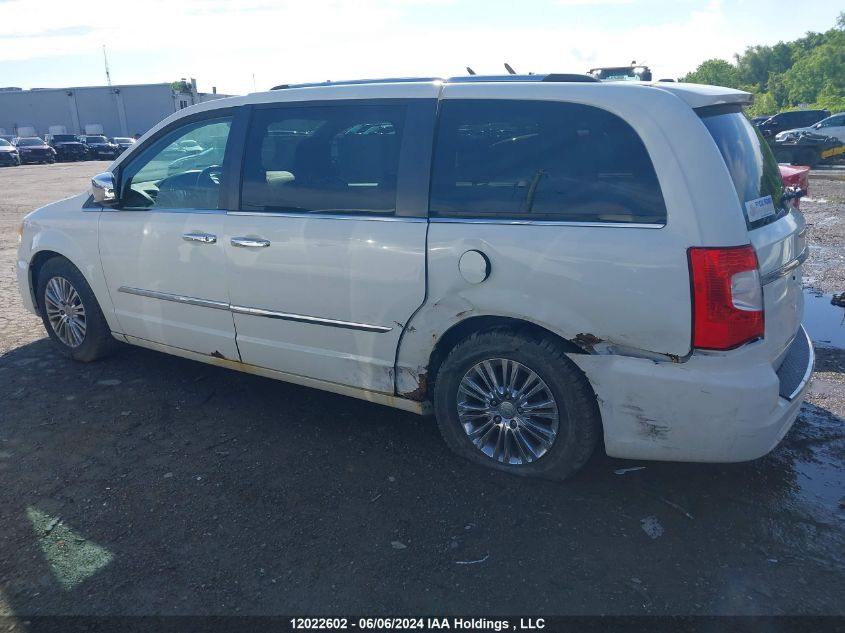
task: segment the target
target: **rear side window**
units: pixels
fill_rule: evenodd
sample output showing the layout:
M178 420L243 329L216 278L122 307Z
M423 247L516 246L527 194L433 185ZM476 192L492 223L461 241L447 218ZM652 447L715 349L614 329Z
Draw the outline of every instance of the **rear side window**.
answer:
M777 163L767 143L741 112L721 112L717 109L715 114L704 113L701 118L714 140L729 171L743 210L749 230L760 227L775 221L787 213L786 206L783 201L783 185Z
M244 163L241 208L251 211L363 214L391 214L395 211L398 167L406 107L401 105L321 105L317 106L297 106L255 110L249 130Z
M579 104L546 101L504 100L447 100L442 103L433 162L430 209L431 216L614 223L666 223L666 208L653 164L639 136L624 120L602 109Z

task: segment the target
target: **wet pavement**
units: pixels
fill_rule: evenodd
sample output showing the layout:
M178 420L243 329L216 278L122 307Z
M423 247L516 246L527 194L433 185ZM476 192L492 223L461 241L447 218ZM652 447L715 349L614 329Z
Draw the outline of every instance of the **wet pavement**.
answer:
M795 426L772 455L750 463L717 465L621 461L597 453L580 475L563 484L518 479L467 464L447 451L432 420L367 403L130 347L102 362L81 366L57 355L36 319L23 312L13 284L14 241L10 235L26 208L79 190L99 165L89 163L0 170L0 535L0 613L17 614L378 614L845 614L845 430L845 351L839 348L842 311L807 293L807 327L817 344L817 377Z

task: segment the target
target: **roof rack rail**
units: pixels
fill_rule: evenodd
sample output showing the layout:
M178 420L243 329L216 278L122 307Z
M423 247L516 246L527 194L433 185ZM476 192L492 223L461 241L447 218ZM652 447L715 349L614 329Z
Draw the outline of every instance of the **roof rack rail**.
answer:
M501 75L475 75L451 77L447 79L436 77L368 79L354 80L334 81L294 84L282 84L275 86L270 90L278 90L299 88L337 86L350 85L362 85L396 83L416 83L436 81L443 81L447 83L496 82L534 81L539 82L599 82L600 80L590 75L584 74L551 73L546 75L541 74L519 75L515 74Z
M368 79L332 81L294 84L281 84L273 87L271 90L277 90L293 88L316 87L320 87L346 85L360 85L392 83L410 83L429 82L443 79L439 77L404 77L402 78L390 78Z

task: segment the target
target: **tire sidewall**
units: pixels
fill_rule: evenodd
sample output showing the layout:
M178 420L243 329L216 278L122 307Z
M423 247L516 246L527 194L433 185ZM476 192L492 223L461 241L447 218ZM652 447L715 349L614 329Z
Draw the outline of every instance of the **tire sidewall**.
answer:
M579 467L582 435L593 430L583 426L593 424L591 415L583 415L583 390L589 386L576 366L562 354L551 357L542 344L509 334L490 334L481 334L472 346L458 346L446 360L436 378L434 398L436 418L444 439L453 450L478 464L520 476L562 479ZM457 396L460 382L468 370L482 360L502 358L518 362L536 373L546 383L554 398L559 411L558 433L554 443L543 456L534 462L518 465L504 464L487 456L474 445L464 431L457 412Z
M66 356L73 359L86 361L98 355L99 343L104 333L97 331L102 320L97 318L100 308L88 284L76 267L63 258L54 258L45 263L38 274L37 293L37 298L39 309L45 329L50 337L58 346L61 352ZM62 277L68 281L81 298L86 314L86 332L82 344L77 347L71 347L67 345L58 337L51 324L47 315L45 303L45 291L50 280L57 277Z

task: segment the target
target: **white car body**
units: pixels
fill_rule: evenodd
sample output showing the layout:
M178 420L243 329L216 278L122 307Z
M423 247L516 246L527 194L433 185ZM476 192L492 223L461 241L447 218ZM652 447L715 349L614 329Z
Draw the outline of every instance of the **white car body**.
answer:
M44 207L26 216L18 259L18 279L26 307L37 312L31 273L48 254L60 254L76 265L94 292L114 336L121 341L205 362L328 390L419 413L430 411L427 381L439 341L453 342L487 318L531 325L565 341L573 351L567 355L588 378L599 404L607 454L622 458L723 462L749 460L768 453L795 421L812 370L813 354L810 346L786 395L780 370L792 350L809 346L801 324L803 309L800 265L806 255L804 219L794 207L774 223L749 231L725 161L694 109L747 104L747 93L716 87L663 83L645 84L518 81L419 81L291 88L195 105L161 122L111 164L115 174L142 153L148 141L186 116L267 104L392 99L409 99L432 106L417 134L430 140L409 153L428 166L435 105L453 100L536 100L588 104L619 116L639 134L656 169L667 211L666 225L575 222L464 221L427 216L428 200L398 191L399 201L412 212L387 218L243 211L235 201L220 211L136 212L91 205L88 192ZM706 246L732 247L753 244L764 284L765 336L727 352L693 349L688 248ZM489 278L476 284L461 273L461 257L469 251L481 251L489 260ZM231 241L246 238L271 242L268 248L240 248ZM188 234L214 236L215 242L184 241ZM420 173L420 190L427 192L428 173Z
M784 139L789 135L799 132L804 132L833 137L845 143L845 113L838 113L830 116L809 127L792 129L781 132L775 135L775 139L779 141Z

